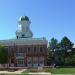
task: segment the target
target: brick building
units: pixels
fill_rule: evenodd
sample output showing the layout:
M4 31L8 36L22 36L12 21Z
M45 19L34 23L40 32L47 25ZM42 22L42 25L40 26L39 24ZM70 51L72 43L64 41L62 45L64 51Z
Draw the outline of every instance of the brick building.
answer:
M30 29L30 23L31 23L28 17L27 16L23 16L19 18L18 23L18 30L16 32L16 39L2 40L0 40L0 44L2 44L7 48L9 55L9 63L8 63L11 68L11 66L20 67L32 67L45 66L46 65L47 53L47 40L44 38L32 38L33 34Z

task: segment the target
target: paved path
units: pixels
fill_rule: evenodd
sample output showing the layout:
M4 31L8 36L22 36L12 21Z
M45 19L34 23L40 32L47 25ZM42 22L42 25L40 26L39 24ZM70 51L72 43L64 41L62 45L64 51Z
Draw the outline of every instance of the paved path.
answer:
M51 75L51 73L41 72L37 72L39 73L29 73L27 74L36 75Z
M75 75L75 74L54 74L43 72L31 73L31 72L27 74L36 75ZM12 72L6 71L0 71L0 74L20 74L27 69L20 69L22 70Z
M27 69L20 69L22 70L12 72L6 71L0 71L0 74L21 74L22 72L26 70ZM34 75L51 75L51 73L42 72L32 73L31 72L27 74Z
M27 69L20 69L22 70L12 72L8 71L0 71L0 74L20 74Z

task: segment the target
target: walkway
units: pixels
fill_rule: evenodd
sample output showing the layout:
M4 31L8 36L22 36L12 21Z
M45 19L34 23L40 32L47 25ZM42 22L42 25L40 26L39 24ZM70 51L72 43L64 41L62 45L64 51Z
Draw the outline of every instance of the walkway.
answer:
M12 72L8 71L0 71L0 74L20 74L27 69L23 69L16 71Z
M12 72L6 71L0 71L0 74L21 74L22 72L26 70L27 69L20 69L22 70ZM51 75L51 73L42 72L32 73L31 72L27 74L34 75Z
M41 72L37 72L39 73L29 73L27 74L34 75L51 75L51 73Z

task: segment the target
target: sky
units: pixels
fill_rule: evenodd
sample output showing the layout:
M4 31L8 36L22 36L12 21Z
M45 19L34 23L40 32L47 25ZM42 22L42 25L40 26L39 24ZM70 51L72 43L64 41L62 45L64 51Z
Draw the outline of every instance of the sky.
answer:
M75 42L75 0L0 0L0 40L7 39L11 39L16 38L16 37L15 33L18 28L18 20L20 16L28 16L31 22L30 28L32 31L34 35L33 37L35 38L46 37L46 38L49 42L52 37L53 37L57 39L59 41L65 36L67 36L74 44Z

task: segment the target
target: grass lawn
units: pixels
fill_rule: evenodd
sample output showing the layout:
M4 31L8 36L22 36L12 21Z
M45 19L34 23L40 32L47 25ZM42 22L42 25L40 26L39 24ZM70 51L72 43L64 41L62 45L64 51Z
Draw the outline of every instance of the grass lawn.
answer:
M42 72L51 72L53 74L75 74L75 68L45 68L45 70L44 68ZM32 70L28 70L28 72L39 72L38 71L37 69L30 69ZM24 70L23 74L26 73L28 73L25 71Z
M75 74L75 68L53 68L52 70L51 68L51 73L56 74Z
M75 68L47 68L42 71L47 72L51 72L53 74L75 74ZM33 68L32 70L25 72L27 71L22 72L22 74L10 74L13 75L31 75L27 73L32 72L38 72L36 71L37 69L34 70ZM9 74L1 74L4 75L11 75Z

